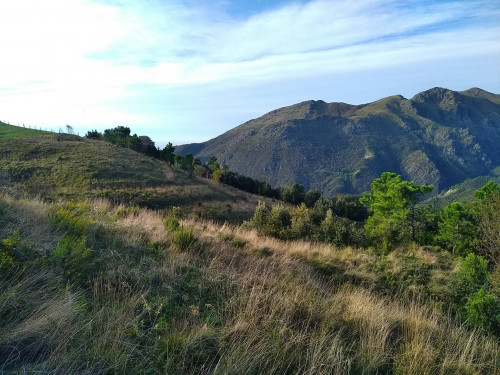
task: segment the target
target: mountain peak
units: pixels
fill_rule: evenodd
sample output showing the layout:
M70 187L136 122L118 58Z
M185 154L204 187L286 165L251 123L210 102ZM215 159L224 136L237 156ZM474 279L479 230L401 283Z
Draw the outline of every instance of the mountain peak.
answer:
M274 186L285 186L295 182L303 184L306 189L317 189L328 196L338 193L359 193L368 190L370 183L384 171L395 172L420 184L433 184L440 190L469 178L488 172L492 167L500 164L500 155L497 150L500 142L500 95L492 94L476 88L461 92L436 87L417 94L409 100L400 95L389 96L371 103L356 105L341 103L327 103L321 100L310 100L276 110L233 129L218 137L199 145L178 146L177 150L181 155L190 152L203 160L214 156L230 166L233 171L255 178L264 178Z

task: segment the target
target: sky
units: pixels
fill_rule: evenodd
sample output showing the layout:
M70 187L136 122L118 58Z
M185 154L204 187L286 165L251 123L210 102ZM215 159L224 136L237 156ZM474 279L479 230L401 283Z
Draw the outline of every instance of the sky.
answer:
M436 86L459 90L477 87L500 94L500 0L449 1L413 0L256 0L252 1L216 0L1 0L0 5L0 121L56 131L68 125L82 135L92 129L102 130L120 125L130 127L133 134L148 135L161 147L167 142L178 144L206 141L232 128L277 108L312 99L361 105L396 93L410 98L419 92Z

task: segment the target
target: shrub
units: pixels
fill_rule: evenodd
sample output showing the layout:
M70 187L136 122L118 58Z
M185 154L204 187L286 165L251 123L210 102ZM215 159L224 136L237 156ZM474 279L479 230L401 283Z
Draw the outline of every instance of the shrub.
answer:
M461 264L459 269L450 282L450 290L451 296L454 300L456 302L463 306L463 305L469 297L483 287L488 284L488 271L487 269L488 261L480 256L470 253Z
M17 249L21 240L19 234L20 230L19 228L14 231L12 235L7 237L0 242L0 272L7 271L15 265L16 259L15 252Z
M265 230L265 234L267 234L279 238L287 238L291 223L291 216L288 210L280 203L273 206L270 214L269 215Z
M498 299L496 299L494 295L488 292L483 289L479 289L474 295L469 298L466 304L467 317L471 323L490 331L491 329L498 330L500 321L500 303Z
M166 231L170 233L173 233L179 229L180 225L178 219L174 217L167 217L164 221L164 226Z
M264 231L265 228L267 224L268 216L269 214L266 206L264 202L260 201L259 201L254 213L253 217L251 221L252 226L260 232Z
M54 205L51 207L51 211L49 217L52 223L64 230L69 234L78 236L85 234L85 233L92 221L83 216L89 210L89 205L83 203L67 202L64 206Z
M291 212L291 234L294 238L298 238L303 239L310 237L313 232L313 227L311 218L312 214L311 212L304 203L301 203L296 209Z
M56 268L60 268L67 280L73 283L81 282L88 276L87 273L89 269L93 254L91 249L86 246L86 236L77 237L73 236L64 236L59 241L55 249L52 253L52 260Z
M180 250L185 250L189 248L193 244L196 242L196 237L194 233L194 228L181 226L177 230L172 233L172 242L180 248Z

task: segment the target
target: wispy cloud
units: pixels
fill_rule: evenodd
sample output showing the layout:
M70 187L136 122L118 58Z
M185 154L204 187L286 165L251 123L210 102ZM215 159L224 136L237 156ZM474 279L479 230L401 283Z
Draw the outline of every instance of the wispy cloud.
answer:
M237 1L163 0L131 1L109 0L18 0L1 4L0 43L3 57L0 62L0 116L16 118L21 122L61 123L69 122L83 126L107 126L118 121L133 124L150 123L152 127L180 115L161 98L172 98L178 93L177 103L217 92L217 97L231 99L236 89L247 90L250 100L268 92L280 95L272 85L281 84L283 101L296 99L288 90L292 82L342 74L363 75L372 70L401 70L410 65L419 64L437 77L443 61L464 60L470 68L461 63L459 73L464 79L476 58L478 63L500 61L500 4L492 1L453 1L337 0L281 1L268 8L260 7L234 13ZM248 102L245 108L213 109L219 111L211 115L195 101L184 114L183 122L197 121L202 112L214 122L227 116L226 128L236 116L248 115ZM303 87L309 97L316 97L313 84ZM416 81L409 76L408 87L419 87ZM500 76L499 68L482 74ZM263 98L254 105L256 111L261 110ZM376 87L363 87L363 91L378 92ZM222 129L212 125L215 135ZM275 98L269 98L269 103L276 103Z

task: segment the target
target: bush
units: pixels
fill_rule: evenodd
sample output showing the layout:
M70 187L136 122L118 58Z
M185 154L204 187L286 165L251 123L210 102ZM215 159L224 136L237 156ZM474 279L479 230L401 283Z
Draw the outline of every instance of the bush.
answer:
M69 234L78 236L85 234L92 221L83 216L89 209L89 205L83 203L67 202L64 206L52 205L49 217L52 223L61 229L65 230Z
M312 235L313 231L313 227L311 218L313 213L308 209L304 203L301 203L296 209L291 212L291 237L299 239L304 239L308 238Z
M0 272L7 271L15 265L16 261L16 255L15 253L18 247L21 240L19 234L20 230L19 228L14 231L12 235L4 239L0 243Z
M196 237L194 233L194 228L190 227L184 227L182 226L172 233L172 242L180 248L180 250L185 250L189 248L193 244L196 242Z
M456 274L451 277L449 291L452 301L461 312L465 313L464 308L468 298L478 291L478 290L487 286L488 284L488 271L487 269L488 261L481 257L471 253L465 258Z
M277 204L273 206L268 218L265 230L265 234L270 235L274 237L281 238L287 238L288 236L291 224L291 216L288 210L281 204Z
M479 289L474 295L469 298L466 304L467 317L471 323L487 330L492 330L498 331L500 320L500 303L498 299L496 299L494 295L488 292L483 289Z
M86 236L77 237L73 236L64 236L59 241L55 249L52 253L52 260L56 268L59 268L64 274L67 280L73 283L82 282L88 275L90 265L93 255L92 250L86 246Z
M171 234L178 230L180 226L178 219L174 217L167 217L164 222L164 226L166 231Z
M254 213L253 217L251 221L252 226L260 232L264 231L267 224L268 216L269 214L266 206L264 202L260 201L259 201Z

